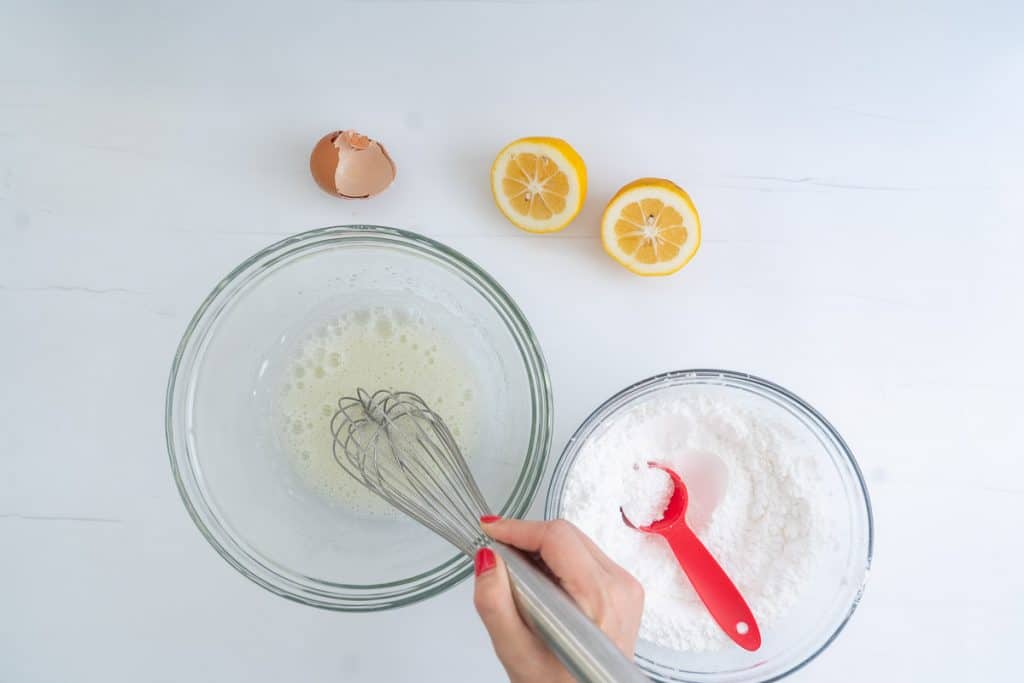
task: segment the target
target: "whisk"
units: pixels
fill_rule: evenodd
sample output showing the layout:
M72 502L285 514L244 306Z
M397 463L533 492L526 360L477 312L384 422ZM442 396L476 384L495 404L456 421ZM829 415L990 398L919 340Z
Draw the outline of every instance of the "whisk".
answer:
M334 458L344 470L371 491L472 557L479 548L488 546L501 556L507 567L517 607L529 626L545 641L576 679L590 683L646 683L648 679L579 609L569 596L531 559L518 550L488 538L480 529L479 518L491 512L462 454L444 421L416 393L381 390L371 394L359 388L354 396L339 398L338 408L331 421Z

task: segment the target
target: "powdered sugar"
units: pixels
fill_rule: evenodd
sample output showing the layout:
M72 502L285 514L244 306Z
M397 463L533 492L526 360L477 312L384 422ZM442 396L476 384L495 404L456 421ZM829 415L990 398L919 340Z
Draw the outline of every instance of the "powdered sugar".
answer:
M614 560L637 577L647 591L640 638L671 649L697 652L718 650L729 641L705 610L664 540L629 529L620 518L620 505L634 524L645 525L660 517L672 489L666 473L646 467L649 460L674 468L686 483L689 495L687 521L734 581L753 611L762 631L794 605L827 541L822 518L817 466L810 449L784 428L722 396L655 395L613 417L606 429L584 444L568 477L562 501L562 515L590 536Z

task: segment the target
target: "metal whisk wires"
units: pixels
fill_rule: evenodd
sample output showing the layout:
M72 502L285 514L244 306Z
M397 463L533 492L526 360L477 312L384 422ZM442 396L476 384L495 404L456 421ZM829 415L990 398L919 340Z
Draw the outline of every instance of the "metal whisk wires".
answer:
M372 393L359 388L355 395L339 399L338 408L331 421L334 458L344 470L371 491L438 534L470 556L487 542L479 527L479 517L489 513L489 509L452 435L442 419L415 393L382 390Z

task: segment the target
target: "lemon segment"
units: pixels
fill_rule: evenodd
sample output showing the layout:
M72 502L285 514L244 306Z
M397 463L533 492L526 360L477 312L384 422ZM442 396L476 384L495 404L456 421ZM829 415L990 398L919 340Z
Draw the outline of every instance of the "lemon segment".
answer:
M570 145L561 139L546 137L529 137L514 141L501 150L494 162L491 171L491 187L497 206L514 225L529 232L542 233L554 232L565 228L579 213L586 195L586 170L582 159Z
M642 178L622 187L609 203L602 217L601 232L604 249L613 258L632 272L647 276L669 275L678 271L689 262L698 250L701 239L700 219L692 200L684 190L670 181L656 178Z

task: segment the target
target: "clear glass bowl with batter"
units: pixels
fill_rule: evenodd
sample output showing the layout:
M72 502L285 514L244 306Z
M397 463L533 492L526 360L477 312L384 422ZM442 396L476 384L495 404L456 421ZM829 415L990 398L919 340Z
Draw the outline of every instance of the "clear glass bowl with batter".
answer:
M806 448L817 457L825 505L821 512L829 526L831 540L794 607L774 623L761 625L762 645L757 652L748 652L730 643L719 651L698 653L676 651L641 640L636 651L637 662L655 681L703 683L750 683L776 680L796 671L822 652L837 636L852 615L860 599L871 563L873 536L872 512L866 487L850 449L829 422L809 404L780 386L754 376L721 370L685 370L655 376L622 390L597 408L574 433L555 466L546 501L545 515L547 519L561 518L566 481L584 445L603 434L617 417L655 397L721 397L786 429L806 444Z
M532 502L542 474L551 439L551 394L547 370L539 346L524 316L505 291L479 267L448 247L413 233L377 226L342 226L301 233L260 251L233 270L202 303L184 334L173 363L167 391L166 436L173 473L186 508L207 540L234 568L268 590L308 605L347 611L370 611L400 606L437 594L469 575L472 561L419 525L396 514L349 483L331 459L329 423L333 393L353 391L357 383L403 384L369 388L418 390L458 427L468 460L487 500L504 516L522 516Z

